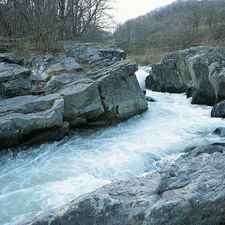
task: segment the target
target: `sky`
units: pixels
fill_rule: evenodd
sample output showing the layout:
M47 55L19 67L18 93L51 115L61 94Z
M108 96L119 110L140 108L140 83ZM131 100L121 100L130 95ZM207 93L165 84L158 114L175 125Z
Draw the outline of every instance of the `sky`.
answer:
M138 17L138 16L143 15L157 8L165 5L170 4L176 0L114 0L115 2L115 7L114 5L115 11L113 14L114 14L116 22L120 23L124 23L127 20Z

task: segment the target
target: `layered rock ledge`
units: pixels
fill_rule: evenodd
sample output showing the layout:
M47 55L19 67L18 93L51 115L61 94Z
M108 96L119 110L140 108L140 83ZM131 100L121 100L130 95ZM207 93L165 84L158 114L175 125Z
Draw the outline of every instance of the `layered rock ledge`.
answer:
M127 119L137 114L142 113L147 110L147 102L143 92L138 83L135 73L139 66L134 62L126 62L125 57L125 53L123 50L107 47L98 49L96 46L89 44L72 44L65 45L66 52L60 54L56 57L51 55L38 56L31 54L25 57L21 61L12 60L12 55L5 54L0 54L0 149L12 147L22 144L31 144L48 141L59 140L68 134L69 130L81 126L109 124Z
M215 144L203 147L199 147L183 155L173 164L164 169L148 173L140 177L129 180L116 182L102 187L91 193L86 194L79 197L68 204L55 209L35 217L27 219L16 225L36 225L40 224L45 225L68 225L72 224L87 225L149 225L172 225L176 224L189 225L210 225L208 224L219 225L223 221L225 214L225 178L225 166L224 162L225 158L225 144Z
M213 105L225 99L225 48L221 48L204 46L200 46L198 47L194 47L174 53L166 55L161 61L153 64L152 69L152 74L148 76L146 80L146 84L147 88L156 91L168 92L173 93L181 93L187 92L188 97L192 96L192 103L197 104L202 104Z

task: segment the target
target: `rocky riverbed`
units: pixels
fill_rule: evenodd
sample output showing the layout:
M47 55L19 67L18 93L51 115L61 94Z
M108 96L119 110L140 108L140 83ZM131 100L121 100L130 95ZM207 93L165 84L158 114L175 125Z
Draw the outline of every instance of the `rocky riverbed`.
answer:
M42 134L46 142L47 133L52 134L53 130L63 136L67 134L71 128L83 125L110 123L116 121L120 121L147 110L146 100L134 74L138 66L133 62L128 64L123 60L125 53L121 50L94 50L90 46L69 44L65 47L67 55L61 55L56 58L52 56L44 56L39 59L30 57L18 67L19 71L23 71L20 80L26 79L23 83L13 77L7 80L7 69L1 73L2 77L1 90L9 90L2 93L1 110L2 126L4 130L0 131L3 138L0 143L10 143L13 139L15 144L26 143ZM169 166L160 170L146 173L139 177L128 180L118 181L107 185L92 192L81 196L67 204L35 217L19 222L18 225L33 224L51 224L57 225L80 224L84 225L127 224L143 225L151 224L214 225L223 224L225 213L225 185L224 181L225 167L224 143L216 143L209 145L190 149ZM193 96L193 103L198 103L211 105L216 104L212 109L211 116L216 117L224 117L225 113L224 78L224 60L225 52L223 48L199 47L189 49L167 56L160 62L154 64L152 72L147 79L147 87L160 91L179 92L187 92L188 96ZM75 60L73 68L71 63L79 54L79 59L88 67L88 71ZM224 138L225 127L219 127L214 132ZM12 57L7 57L1 65L15 64ZM33 130L37 124L37 120L48 127ZM67 72L60 70L59 66L65 66ZM20 88L7 89L15 84ZM22 126L24 121L28 121L29 126ZM10 140L8 136L12 130L14 132ZM12 85L7 85L8 81L13 81ZM24 90L28 90L28 94L24 96ZM16 90L16 96L12 96L13 91ZM56 75L55 68L61 73ZM93 51L98 53L96 58ZM35 76L29 81L28 77Z

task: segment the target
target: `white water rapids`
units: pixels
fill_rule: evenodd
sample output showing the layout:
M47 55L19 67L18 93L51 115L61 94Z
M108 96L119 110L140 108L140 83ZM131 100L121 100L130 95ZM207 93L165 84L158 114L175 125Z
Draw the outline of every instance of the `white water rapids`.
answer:
M194 146L205 145L215 142L225 142L225 139L218 137L212 133L219 126L225 126L225 120L210 117L211 107L200 105L191 105L191 99L187 99L184 94L178 94L158 93L147 90L147 96L151 96L157 102L150 102L148 111L124 122L110 126L84 129L77 129L62 141L49 144L44 144L27 148L20 147L15 150L7 150L0 152L0 225L5 225L14 224L27 217L36 215L69 202L80 195L91 191L110 182L122 179L127 179L141 175L146 172L163 167L178 157L181 152ZM142 86L146 73L141 69L136 74Z

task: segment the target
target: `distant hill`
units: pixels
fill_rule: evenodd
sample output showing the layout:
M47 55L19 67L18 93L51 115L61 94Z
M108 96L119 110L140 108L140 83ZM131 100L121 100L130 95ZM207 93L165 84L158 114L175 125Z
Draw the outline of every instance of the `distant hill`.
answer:
M135 19L128 20L123 24L118 26L114 33L115 38L119 47L127 51L128 54L133 55L144 64L148 64L155 60L161 59L162 55L168 52L175 51L193 46L203 45L218 46L225 46L225 0L203 0L199 1L193 0L178 0L173 3L164 7L157 9Z

